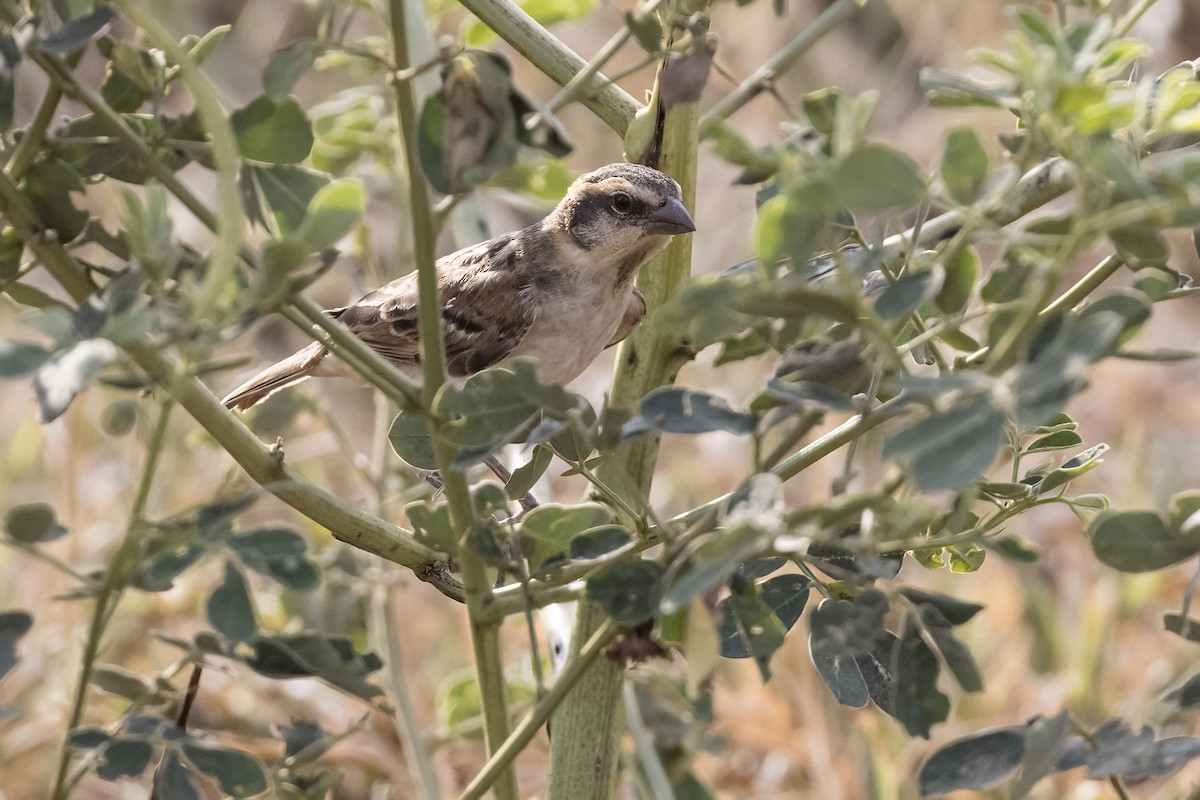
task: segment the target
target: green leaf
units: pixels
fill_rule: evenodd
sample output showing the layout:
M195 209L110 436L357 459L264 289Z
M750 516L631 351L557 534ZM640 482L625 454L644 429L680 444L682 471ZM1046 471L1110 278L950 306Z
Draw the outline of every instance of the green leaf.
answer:
M652 13L645 13L636 15L630 11L626 11L624 17L626 25L639 43L648 53L655 54L660 52L662 48L663 28L656 15Z
M457 535L451 521L449 505L444 502L433 507L426 501L415 501L404 508L417 537L425 544L443 552L452 552L457 545Z
M373 653L358 654L347 637L326 635L316 632L304 631L299 633L272 635L260 633L249 642L252 653L245 655L242 645L227 654L243 661L251 668L265 676L278 679L302 677L317 677L346 692L365 700L370 701L382 693L379 688L367 682L366 677L383 666L381 660Z
M55 512L49 505L37 503L17 506L10 509L5 516L5 530L12 539L23 544L32 544L55 540L67 534L67 528L57 522Z
M241 156L246 159L274 164L294 164L302 161L309 155L314 141L311 123L299 103L292 98L276 99L263 94L246 106L233 112L230 121L236 135Z
M160 285L168 279L174 276L182 255L182 248L173 235L173 223L168 211L166 190L158 182L149 182L146 187L144 205L140 198L131 191L124 192L124 203L126 211L124 219L125 239L129 246L131 256L145 273Z
M251 755L242 751L199 744L193 741L188 741L182 747L183 754L197 770L215 779L223 792L236 798L249 797L266 791L269 785L261 764Z
M164 800L200 800L200 796L191 781L179 754L172 749L164 753L162 762L155 774L155 796Z
M949 711L949 699L936 688L939 666L936 656L924 641L915 625L908 624L898 645L895 660L896 667L895 688L895 710L897 718L902 722L910 735L928 738L931 726L946 719Z
M1200 541L1193 537L1186 538L1171 530L1157 512L1147 510L1117 511L1103 511L1095 517L1089 528L1090 542L1098 560L1107 565L1123 572L1147 572L1166 568L1195 556L1200 550Z
M302 751L308 751L307 756L318 757L324 753L332 742L327 741L330 734L323 730L318 723L308 720L294 719L292 726L280 726L279 729L285 744L284 758L291 758ZM312 747L322 742L326 743L326 747L316 748Z
M18 341L1 341L0 346L0 378L7 378L18 377L35 371L47 363L53 354L40 346Z
M573 561L584 561L598 559L609 555L633 543L634 537L630 531L618 525L600 526L570 539L569 558Z
M734 180L735 184L753 184L765 181L775 175L780 168L780 153L775 149L764 147L752 147L730 127L720 121L714 121L703 127L702 138L713 143L713 151L725 161L742 167L744 171Z
M67 56L82 48L105 31L116 17L115 11L107 5L102 5L90 14L73 19L36 44L37 49L50 54L61 56Z
M982 675L971 653L961 641L956 638L949 627L935 622L931 619L937 615L926 613L927 629L933 642L953 676L963 690L969 692L981 692L984 687Z
M150 683L135 673L115 665L107 664L96 664L90 675L90 683L105 692L134 701L140 701L150 695L152 691Z
M1119 718L1110 720L1096 730L1084 749L1089 778L1099 779L1119 774L1132 782L1168 774L1200 754L1200 740L1193 737L1173 737L1157 739L1153 730L1148 725L1135 732Z
M432 471L438 468L437 461L431 437L424 419L417 415L401 411L394 419L388 433L388 439L394 452L403 460L415 469Z
M923 301L937 294L944 279L944 273L938 269L906 272L885 288L876 301L875 310L885 319L892 319L911 312Z
M670 575L661 602L661 612L672 613L686 608L693 597L713 587L730 577L744 561L761 551L768 545L773 533L751 525L741 524L719 533L711 538L697 549L679 571Z
M1083 443L1082 437L1073 430L1063 430L1038 438L1024 448L1025 453L1041 452L1074 447Z
M950 555L949 565L952 572L963 574L977 571L985 561L987 552L975 544L965 549L957 548L947 548L946 552Z
M94 750L107 744L113 740L113 736L100 728L84 727L71 729L67 738L67 745L73 749L82 750Z
M812 659L818 674L840 704L857 709L865 707L869 699L868 687L855 657L847 655L833 655L812 653Z
M148 592L168 591L172 587L174 578L198 561L206 552L205 548L196 542L158 554L143 565L135 585Z
M936 610L950 625L960 625L966 623L978 613L983 610L984 606L978 604L960 600L956 598L911 587L902 587L899 593L911 602L919 606L926 606Z
M1164 700L1175 705L1180 709L1192 709L1200 706L1200 674L1191 677L1182 685L1165 695Z
M232 29L230 24L215 26L201 37L189 34L182 39L180 43L186 48L189 55L198 65L203 63L226 38Z
M584 504L576 506L542 505L530 512L523 521L520 528L520 539L522 551L530 566L532 572L536 572L546 567L550 562L565 559L571 547L572 540L586 531L613 523L617 517L609 507L596 504Z
M911 474L917 487L923 491L954 490L964 488L980 478L994 460L1003 436L1005 415L993 406L987 397L976 397L945 411L936 412L896 434L886 442L882 452L885 458L909 457L911 465Z
M435 401L435 411L457 418L443 427L442 432L446 439L463 448L465 452L455 459L453 466L457 469L466 468L497 448L531 429L540 412L554 419L563 420L580 411L586 401L560 387L539 384L532 362L521 360L504 369L488 369L471 376L461 387L448 384L440 391Z
M661 579L666 568L656 562L643 560L614 563L588 578L586 591L588 599L601 605L613 620L622 625L632 626L652 618L658 610L662 593Z
M310 38L303 38L291 42L272 53L262 75L263 92L277 100L282 100L290 93L297 80L313 65L317 51L317 41Z
M306 216L294 235L303 241L311 251L320 251L335 244L351 231L362 215L366 200L362 185L358 180L342 179L333 182L321 188L309 203Z
M246 584L241 572L230 562L226 562L224 580L211 594L206 604L206 612L210 623L216 631L228 639L237 642L247 641L257 632L258 625Z
M553 453L551 449L545 446L538 446L533 449L530 460L525 464L513 471L511 478L505 487L508 498L515 500L521 498L532 489L549 467L553 459Z
M925 183L913 161L901 153L881 145L866 145L852 152L839 163L835 172L835 183L839 197L844 204L852 209L870 212L880 212L913 206L925 197Z
M1025 742L1024 729L1019 726L980 732L957 740L940 748L931 755L922 766L918 778L922 795L941 795L960 790L982 791L995 787L1011 776L1022 762Z
M988 175L989 163L987 154L973 129L969 127L955 127L949 131L940 170L943 181L951 195L960 203L968 205L980 198Z
M307 543L300 534L287 528L275 527L265 527L230 536L226 541L246 566L273 579L289 589L300 591L310 590L319 584L321 573L315 564L306 557Z
M798 620L806 605L812 583L807 577L797 574L785 574L765 581L761 586L762 599L780 621L786 630L790 630Z
M1019 537L1013 536L1003 536L988 542L988 548L1007 560L1019 563L1034 563L1039 559L1040 553L1031 543Z
M1017 101L1010 90L983 86L964 77L952 74L938 69L926 67L919 71L919 83L928 96L931 105L950 106L968 106L1005 107Z
M10 130L14 121L15 107L15 77L17 66L21 59L21 50L12 34L8 32L0 32L0 132L6 132ZM0 279L5 279L4 271L0 268Z
M282 234L286 236L292 235L302 224L317 193L331 182L328 175L298 166L282 164L264 165L248 165L242 174L244 182L248 180L256 184L262 193L262 197L273 214Z
M1067 484L1074 479L1098 466L1102 461L1101 456L1108 451L1109 446L1101 443L1080 453L1064 462L1060 467L1051 471L1034 486L1038 494L1043 494Z
M114 781L121 778L137 776L144 772L153 754L153 747L147 740L120 738L112 741L101 751L101 759L95 770L97 775L106 781Z
M77 207L72 200L72 194L82 193L84 189L80 174L60 158L37 161L26 170L23 177L26 196L43 224L56 232L59 241L65 244L75 239L84 229L88 220L88 213Z
M0 677L4 676L16 665L18 658L16 651L16 643L32 628L33 617L25 611L8 611L0 613Z
M654 391L642 403L637 414L622 427L622 438L629 438L654 430L670 433L693 434L715 431L723 431L737 435L748 435L754 431L757 422L752 415L736 411L719 398L703 392L677 387L666 387Z
M1020 798L1026 795L1037 781L1054 771L1072 726L1069 713L1065 711L1051 718L1035 717L1027 724L1020 774L1009 784L1009 797Z
M773 263L787 257L794 264L804 263L816 253L835 245L832 223L838 210L833 189L829 184L814 179L791 188L785 193L769 199L760 206L753 236L755 254L765 263Z
M740 631L746 642L750 653L754 658L764 682L769 680L771 675L769 665L772 656L783 644L787 630L783 623L768 606L757 592L751 593L738 592L733 594L730 598Z
M840 92L835 88L825 88L803 95L802 100L802 105L806 118L815 130L827 136L833 133L837 118L837 111L842 99Z
M810 617L810 650L813 656L853 656L873 652L885 633L884 618L889 609L888 601L882 593L876 590L867 590L856 600L825 598Z
M979 273L979 265L974 253L969 247L961 247L948 254L943 263L945 278L934 299L939 309L949 314L961 313L967 306ZM976 350L978 345L970 339L965 349Z
M101 414L101 425L105 432L113 436L122 436L128 434L136 424L138 408L136 401L128 400L118 400L108 405Z
M114 110L123 113L132 113L153 97L158 87L155 63L148 52L128 44L117 42L108 47L109 72L101 89L102 96ZM100 49L106 49L103 42Z

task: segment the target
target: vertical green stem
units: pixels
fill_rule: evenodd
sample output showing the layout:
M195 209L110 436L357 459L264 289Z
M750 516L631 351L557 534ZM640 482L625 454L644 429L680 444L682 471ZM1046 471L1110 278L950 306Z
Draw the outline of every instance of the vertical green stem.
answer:
M67 775L69 771L71 752L67 742L71 731L80 724L86 702L87 693L107 620L113 607L119 601L126 577L127 563L138 542L137 534L163 447L168 420L173 404L170 400L163 403L159 417L148 444L146 461L126 526L120 542L110 562L103 581L96 593L92 618L83 652L81 669L75 692L51 797L55 800L66 800L68 793Z
M623 714L622 688L623 669L605 659L592 665L553 717L548 798L555 800L586 797L601 800L611 797L615 790ZM689 355L679 339L645 326L634 332L619 348L610 402L616 408L632 409L645 394L656 387L671 382ZM696 166L698 105L693 101L672 107L666 115L660 168L680 182L685 206L694 207ZM690 272L691 236L677 236L663 254L642 270L637 283L651 309L659 307L677 291ZM649 489L657 454L657 439L642 437L619 450L597 472L606 483L613 474L626 473L643 494ZM572 647L572 654L607 620L601 609L590 602L580 601Z
M459 558L471 625L472 641L484 719L485 739L490 756L509 736L509 719L498 622L483 619L481 612L490 597L490 584L484 562L464 541L475 520L468 486L463 473L450 469L453 453L449 445L437 434L438 419L431 414L432 442L455 529L460 532ZM426 187L420 171L417 142L417 107L411 83L393 79L393 90L399 119L413 227L413 245L418 281L420 348L423 371L423 405L429 410L446 377L441 307L434 253L435 228ZM404 0L390 0L390 19L396 71L410 68L408 22ZM510 767L502 772L493 789L497 800L517 800L516 775Z

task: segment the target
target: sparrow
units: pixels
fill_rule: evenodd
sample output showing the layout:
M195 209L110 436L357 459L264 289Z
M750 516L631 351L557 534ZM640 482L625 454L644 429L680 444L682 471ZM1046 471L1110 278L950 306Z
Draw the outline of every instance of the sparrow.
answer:
M615 163L578 177L555 209L540 222L439 258L436 266L448 375L456 379L521 358L532 359L540 382L565 385L579 375L604 349L624 339L644 318L647 304L633 282L638 269L667 245L671 237L696 230L682 202L679 183L656 169L637 164ZM327 312L411 378L420 379L416 273L409 273L347 306ZM353 373L332 358L326 346L316 341L237 386L222 402L230 409L246 410L277 390L309 377L348 376Z

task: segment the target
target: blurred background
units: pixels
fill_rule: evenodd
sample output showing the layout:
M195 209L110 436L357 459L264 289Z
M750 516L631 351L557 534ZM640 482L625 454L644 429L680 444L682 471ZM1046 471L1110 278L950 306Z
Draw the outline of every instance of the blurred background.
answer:
M1196 670L1197 646L1161 630L1161 614L1178 609L1193 566L1131 578L1098 565L1074 516L1053 510L1022 516L1017 533L1038 545L1042 559L1024 567L989 557L977 575L964 577L905 561L905 580L987 605L961 633L988 682L984 692L966 696L949 685L953 714L927 741L909 739L897 723L876 710L839 707L812 668L802 631L794 633L773 660L774 679L765 687L751 662L723 662L715 678L715 728L725 746L697 757L697 774L721 798L914 798L918 765L937 745L985 727L1017 723L1067 707L1088 727L1120 714L1132 723L1162 723L1156 698ZM761 94L730 123L754 144L778 141L805 93L829 86L880 96L871 133L929 168L937 165L947 127L968 123L983 135L995 163L1004 157L994 137L1013 125L1005 112L928 107L917 84L917 71L928 66L985 75L968 57L972 48L1002 45L1016 3L969 0L874 0L777 80L777 97ZM381 647L370 620L400 621L391 641L393 666L404 673L421 727L437 746L434 759L445 796L454 796L482 762L481 745L446 728L451 690L471 663L463 610L412 577L345 548L268 496L243 516L243 526L280 520L305 531L319 553L326 582L314 595L281 598L272 590L255 595L264 626L301 615L311 627L355 630L359 647ZM72 533L45 549L83 575L103 567L126 522L148 420L139 419L132 434L113 437L99 425L106 407L130 395L93 386L61 420L39 427L30 385L19 380L0 384L0 508L31 502L51 503ZM1077 490L1106 492L1117 507L1163 507L1172 493L1200 487L1200 365L1107 360L1069 408L1086 442L1112 445L1103 465L1078 481ZM20 664L0 684L0 701L20 708L20 716L0 721L0 799L44 797L57 761L91 604L64 596L76 583L54 565L0 549L0 609L29 608L35 628L19 643ZM280 754L272 729L306 718L329 730L359 727L324 758L343 776L332 798L408 798L418 794L392 718L313 681L277 682L234 668L207 670L191 726L272 760ZM402 505L423 491L398 466L383 490L369 479L372 466L391 458L382 437L391 414L366 388L328 380L276 396L253 423L264 438L284 435L289 460L324 487L402 522ZM233 31L207 66L232 109L259 94L258 76L271 51L314 30L310 5L282 0L158 2L174 31L200 33L227 23ZM99 659L147 677L159 674L180 655L149 632L187 638L206 627L202 602L220 575L216 563L188 572L165 594L126 593ZM804 28L827 4L813 0L790 0L780 16L766 0L744 7L715 3L711 28L720 40L703 107L713 104ZM696 207L695 272L712 272L748 257L755 210L753 188L731 185L738 171L702 147ZM743 441L717 434L665 442L653 497L664 516L731 489L750 461ZM245 482L230 459L179 412L148 511L163 518ZM369 191L379 189L363 239L308 294L329 308L406 271L404 231L375 176L363 175ZM1200 1L1160 0L1133 31L1151 50L1141 69L1148 75L1200 54ZM245 356L246 365L211 378L219 395L257 368L305 343L304 335L279 320L265 322L226 346L221 356ZM567 162L573 175L621 158L621 141L585 109L572 105L559 115L575 147ZM1200 323L1194 299L1161 305L1138 341L1142 349L1196 347ZM767 359L716 368L706 352L679 379L743 403ZM600 1L588 17L553 30L587 59L621 26L630 3ZM526 224L546 211L499 190L484 190L474 201L493 235ZM791 482L788 495L795 505L825 500L842 464L836 455ZM1139 798L1197 797L1200 762L1178 773L1129 788ZM1085 781L1079 770L1039 783L1035 798L1112 797L1106 784ZM556 88L501 42L492 43L513 60L516 86L544 103ZM544 784L545 735L518 762L523 795L535 796ZM337 101L338 76L308 75L295 89L304 106ZM79 798L146 797L144 786L86 778L75 789ZM518 678L529 672L525 632L515 619L508 630L508 662ZM458 36L469 23L466 13L445 2L437 7L435 37ZM601 361L571 387L599 402L609 381L610 363ZM127 701L94 691L85 719L101 725L119 713ZM1173 240L1173 268L1194 277L1199 266L1190 240ZM570 478L552 478L542 499L577 500L585 487ZM0 302L0 336L29 336L11 303ZM652 66L633 71L619 82L641 99L654 77ZM18 99L18 124L28 119L40 96L32 79ZM632 44L606 70L611 75L636 65L644 54ZM1200 734L1198 720L1174 718L1162 733ZM184 212L175 223L202 245L205 234ZM100 213L117 198L100 190L89 197ZM1080 274L1105 254L1092 252L1079 262ZM203 188L206 176L193 166L184 175ZM470 243L445 236L442 253ZM341 423L332 425L325 411L337 407ZM855 479L863 484L877 477L868 468Z

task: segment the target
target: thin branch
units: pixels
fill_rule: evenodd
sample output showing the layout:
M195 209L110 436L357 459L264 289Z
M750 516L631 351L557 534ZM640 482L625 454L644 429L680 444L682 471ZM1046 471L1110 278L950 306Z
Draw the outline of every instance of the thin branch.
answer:
M166 429L173 403L169 400L162 404L157 422L147 446L147 454L128 519L120 541L111 558L102 583L95 595L93 613L81 660L81 668L62 746L54 785L51 795L55 800L67 800L67 783L71 754L69 744L70 732L81 723L87 695L105 627L104 621L121 596L127 575L126 563L139 543L138 533L164 446Z
M399 631L403 623L396 616L386 575L379 580L372 594L371 626L377 647L386 652L387 679L395 706L394 714L404 746L404 751L419 779L427 800L437 800L441 797L439 782L428 745L419 727L408 681L403 668Z
M648 783L652 788L652 796L657 800L674 800L675 796L670 779L655 746L654 741L643 719L633 683L626 679L623 688L626 722L632 740L635 759L640 766Z
M531 130L548 120L549 115L563 107L576 98L582 88L589 83L632 36L633 30L626 24L608 40L582 70L576 74L548 101L544 107L528 121L527 127ZM662 0L651 0L635 13L638 18L644 18L656 9Z
M791 67L822 38L854 14L868 0L838 0L822 13L795 38L708 112L703 117L701 124L726 119L762 92L770 89L777 76Z

